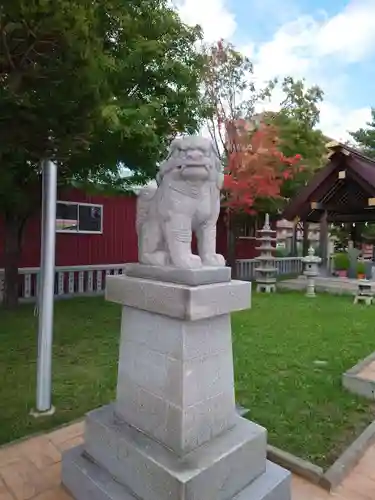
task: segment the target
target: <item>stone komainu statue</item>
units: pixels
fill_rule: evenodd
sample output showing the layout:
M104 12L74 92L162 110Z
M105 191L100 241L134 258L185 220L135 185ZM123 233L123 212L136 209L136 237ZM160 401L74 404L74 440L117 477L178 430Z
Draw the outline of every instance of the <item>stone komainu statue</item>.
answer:
M224 178L219 157L211 141L202 137L190 136L176 140L171 143L168 156L161 166L157 176L157 186L146 186L139 193L137 203L137 218L136 222L139 250L139 262L143 264L163 266L174 266L180 268L198 268L204 266L225 266L224 257L216 253L216 225L220 210L220 192ZM191 253L192 231L197 236L199 256Z

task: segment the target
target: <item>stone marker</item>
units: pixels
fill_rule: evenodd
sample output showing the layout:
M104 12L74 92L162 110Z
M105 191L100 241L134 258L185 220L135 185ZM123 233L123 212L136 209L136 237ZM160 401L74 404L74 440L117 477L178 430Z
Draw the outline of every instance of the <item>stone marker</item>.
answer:
M152 196L148 190L151 213L147 212L144 191L139 202L138 213L138 229L141 264L127 267L129 275L107 277L106 299L122 305L121 337L116 402L89 413L86 418L85 443L63 454L62 482L77 500L290 500L290 473L266 460L267 435L264 428L239 416L235 405L230 313L250 307L251 289L248 282L229 281L222 257L215 253L216 240L215 225L218 213L217 202L221 184L217 158L210 141L196 137L173 141L168 161L163 164L161 183ZM197 230L200 257L191 255L191 231L188 226ZM159 215L146 231L144 225L155 213ZM155 223L159 224L155 234Z
M360 252L357 248L353 247L353 243L349 242L350 244L347 252L348 254L349 261L348 278L353 279L357 279L357 267L358 259Z

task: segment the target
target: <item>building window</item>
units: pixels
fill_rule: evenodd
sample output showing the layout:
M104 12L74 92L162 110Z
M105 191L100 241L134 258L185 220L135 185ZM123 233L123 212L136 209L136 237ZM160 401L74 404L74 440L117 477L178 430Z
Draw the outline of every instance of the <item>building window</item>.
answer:
M56 232L71 233L88 233L101 234L103 231L103 206L94 204L58 201L56 207Z

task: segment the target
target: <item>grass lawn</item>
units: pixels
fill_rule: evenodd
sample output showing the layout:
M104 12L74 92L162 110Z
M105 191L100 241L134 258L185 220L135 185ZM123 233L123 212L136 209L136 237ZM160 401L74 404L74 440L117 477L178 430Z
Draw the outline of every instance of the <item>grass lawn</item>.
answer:
M237 398L239 403L250 409L249 417L268 428L270 443L324 467L329 466L361 430L374 419L374 405L366 400L355 397L341 388L341 374L375 349L375 309L352 305L350 297L320 295L314 300L307 299L302 294L285 292L272 295L254 295L252 310L233 314L233 332ZM35 386L37 335L37 323L32 306L21 306L18 311L10 313L0 309L0 370L1 384L0 444L81 417L88 410L110 401L115 393L120 317L120 307L106 302L100 297L56 302L55 314L53 378L54 403L58 411L52 418L35 420L27 415L35 403Z

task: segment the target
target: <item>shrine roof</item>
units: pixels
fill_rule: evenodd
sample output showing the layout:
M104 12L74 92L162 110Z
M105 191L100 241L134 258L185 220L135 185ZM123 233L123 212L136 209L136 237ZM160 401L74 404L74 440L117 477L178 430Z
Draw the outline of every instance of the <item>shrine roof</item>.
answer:
M289 203L281 216L288 220L298 219L310 222L317 222L321 217L323 211L327 211L329 222L346 222L375 221L375 160L364 155L353 148L336 142L330 149L331 153L327 164L317 172L310 182Z

